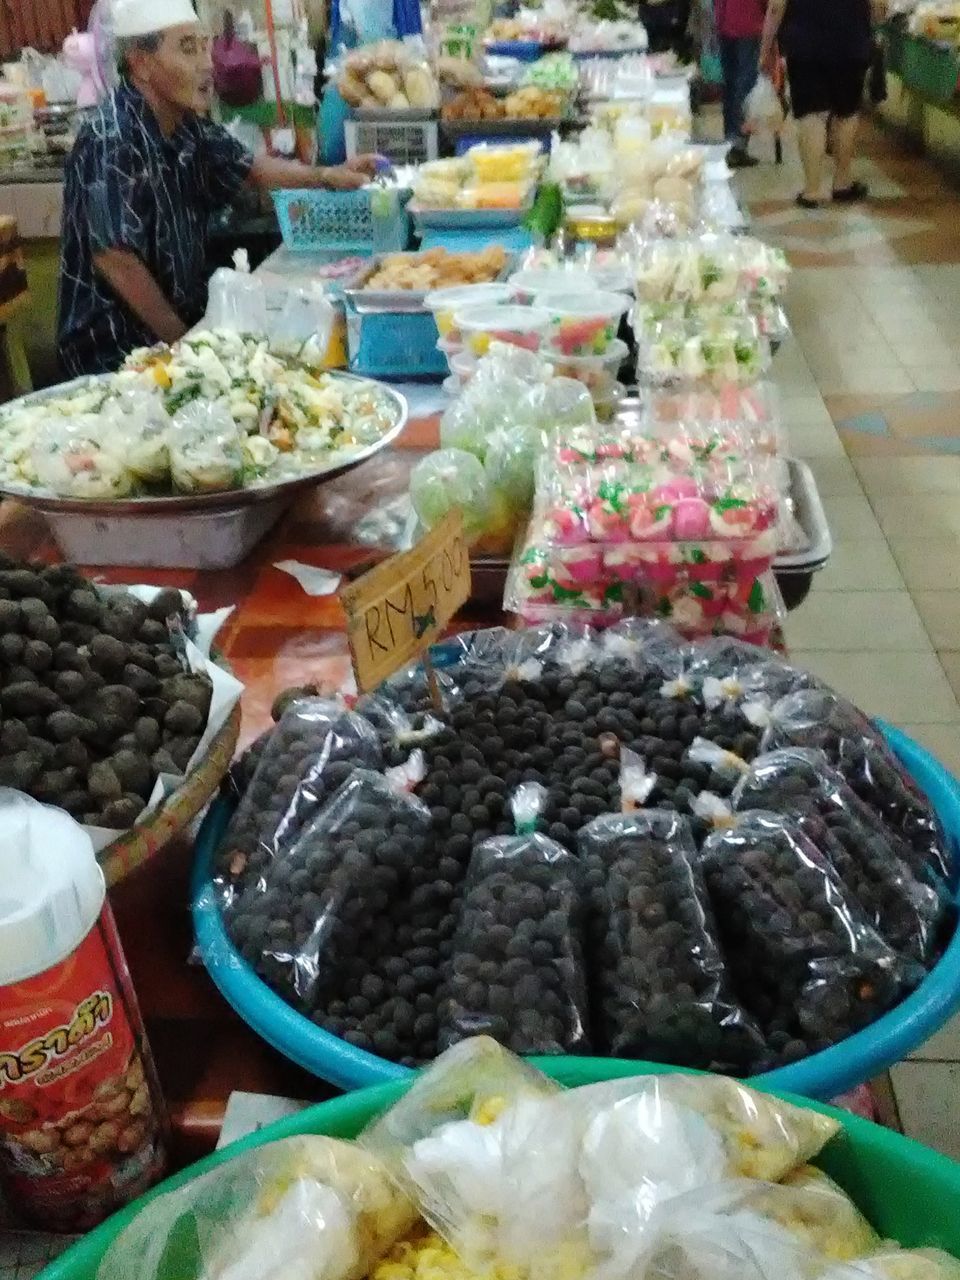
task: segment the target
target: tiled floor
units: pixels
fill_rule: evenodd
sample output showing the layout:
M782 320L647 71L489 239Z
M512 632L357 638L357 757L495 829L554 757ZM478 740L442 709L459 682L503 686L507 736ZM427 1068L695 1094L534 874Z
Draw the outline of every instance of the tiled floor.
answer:
M874 197L862 207L801 213L792 202L802 182L792 146L782 169L766 163L740 177L759 235L785 247L794 266L787 307L795 336L775 358L791 445L815 470L835 538L834 556L805 605L787 621L787 638L795 659L814 670L869 711L895 722L936 754L952 770L960 773L960 216L960 193L950 189L931 164L912 156L892 137L867 128L861 172ZM960 1159L960 1016L891 1074L904 1131Z

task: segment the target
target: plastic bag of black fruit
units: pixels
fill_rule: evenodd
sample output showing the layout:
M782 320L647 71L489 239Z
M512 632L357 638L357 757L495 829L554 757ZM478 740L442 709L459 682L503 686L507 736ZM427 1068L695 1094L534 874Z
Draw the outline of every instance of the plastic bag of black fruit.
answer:
M377 702L395 705L402 717L365 716L366 699L347 714L364 719L379 746L381 775L411 755L422 754L422 774L407 798L430 823L398 843L410 861L402 886L389 895L376 966L352 973L355 984L336 991L323 977L310 1004L276 972L270 985L258 974L256 949L240 955L216 876L217 852L231 815L220 807L209 818L199 844L194 916L201 953L217 985L242 1016L273 1045L325 1079L346 1087L398 1078L437 1051L472 853L484 842L517 836L509 802L518 787L530 784L546 791L535 832L582 862L577 840L591 822L622 810L621 756L634 751L654 781L641 806L690 820L711 788L712 770L690 747L700 737L752 767L768 723L761 714L790 692L823 686L770 652L726 641L684 645L663 626L620 626L599 634L583 627L471 633L431 650L443 697L435 707L423 668L402 672L376 692ZM856 975L869 954L875 958L856 1002L818 996L805 1003L805 1036L768 1022L757 966L743 963L739 940L714 932L727 983L725 998L759 1027L761 1045L735 1073L817 1096L832 1096L904 1057L944 1021L960 1001L960 943L950 910L942 935L921 962L880 936L878 953L862 947L838 969ZM960 787L921 749L889 730L892 746L923 794L935 803L951 857L960 828ZM608 1053L601 1017L605 957L586 931L584 938L587 1042ZM853 891L834 867L826 879L851 905L847 916L874 937L875 885L865 876ZM816 963L825 925L803 938L796 965ZM673 1055L707 1067L712 1058L690 1037ZM697 868L702 864L706 825L694 823ZM800 832L824 866L833 865L815 838ZM757 952L766 942L761 919L750 944ZM806 909L781 875L793 911ZM730 816L729 802L712 797L717 812ZM770 805L795 810L794 795ZM721 914L706 883L715 926ZM387 795L364 814L393 805ZM686 996L677 964L675 994ZM284 909L270 921L283 933ZM286 897L286 915L297 902L284 885ZM571 864L561 858L557 865L566 876ZM857 896L869 888L866 908Z

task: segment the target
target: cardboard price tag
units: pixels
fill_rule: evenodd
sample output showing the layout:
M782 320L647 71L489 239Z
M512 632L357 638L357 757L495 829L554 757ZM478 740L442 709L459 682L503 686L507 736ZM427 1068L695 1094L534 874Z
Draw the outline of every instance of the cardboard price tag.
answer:
M471 576L469 554L459 511L451 512L411 550L392 556L339 593L348 618L348 636L358 688L366 693L433 644L456 612L471 595Z

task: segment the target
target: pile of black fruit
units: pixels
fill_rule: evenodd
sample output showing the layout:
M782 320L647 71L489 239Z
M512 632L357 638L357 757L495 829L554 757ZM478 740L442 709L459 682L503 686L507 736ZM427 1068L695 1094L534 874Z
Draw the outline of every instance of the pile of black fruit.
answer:
M596 984L595 1001L598 1048L611 1055L697 1066L709 1061L716 1069L739 1071L762 1064L765 1048L759 1031L732 994L689 824L678 814L660 810L642 810L635 813L600 817L582 830L579 841L587 915L589 947Z
M856 899L846 891L838 875L816 847L788 817L757 811L748 813L736 827L708 838L700 860L716 912L725 953L738 991L762 1027L775 1054L789 1062L831 1044L870 1023L902 997L919 978L914 969L904 965L870 925Z
M141 813L160 773L184 774L208 720L212 689L208 678L188 673L170 624L188 625L182 595L173 589L161 591L149 606L128 593L102 593L72 567L18 565L0 556L0 783L62 808L84 823L120 830L131 827Z
M319 1026L391 1059L415 1065L479 1020L508 1043L527 1049L596 1048L744 1072L805 1054L842 1036L889 1007L935 961L940 943L924 950L922 967L886 948L900 967L888 974L878 959L863 982L864 999L808 994L796 973L780 988L766 988L743 957L775 956L768 932L789 920L799 957L834 954L839 940L821 918L822 876L811 877L802 860L781 858L773 835L765 854L776 862L776 887L763 898L772 908L752 946L731 958L737 935L717 931L697 858L709 827L692 816L705 789L729 796L741 771L719 771L689 754L695 739L705 738L749 764L760 752L762 731L744 709L747 695L772 703L809 679L743 645L701 646L674 653L575 643L546 631L484 634L478 646L463 645L458 666L438 672L445 707L434 708L423 675L406 676L307 732L295 703L259 755L250 788L218 858L227 904L259 896L238 933L228 904L226 926L260 975ZM312 964L324 981L295 982L284 951L257 952L261 935L301 941L321 887L298 860L309 825L337 801L355 766L393 771L414 755L422 766L405 782L430 819L422 833L389 833L367 805L361 853L370 858L380 846L408 860L402 877L391 885L372 936L370 921L323 912L336 948L328 965L321 928ZM587 927L582 953L588 996L586 1012L552 1001L558 985L549 975L576 953L576 912L565 905L542 933L543 885L526 882L536 870L519 862L513 891L473 891L487 842L516 837L510 802L524 783L545 791L536 831L564 851L556 873L579 889ZM629 747L655 778L644 807L694 832L677 841L651 837L600 857L577 844L588 824L621 810L621 754ZM802 1023L784 1005L800 991L804 997ZM724 684L704 702L703 681ZM843 892L857 902L844 877L830 870ZM721 902L729 885L715 879Z
M733 802L738 810L768 810L793 816L811 843L826 855L846 890L882 938L905 957L926 964L937 954L951 917L946 894L916 877L903 857L905 845L868 805L858 798L818 751L793 746L759 756L738 784Z
M516 1053L582 1053L589 1047L587 994L582 942L582 900L577 859L549 838L535 834L493 838L475 848L455 935L446 995L441 1004L440 1050L473 1035L488 1034Z

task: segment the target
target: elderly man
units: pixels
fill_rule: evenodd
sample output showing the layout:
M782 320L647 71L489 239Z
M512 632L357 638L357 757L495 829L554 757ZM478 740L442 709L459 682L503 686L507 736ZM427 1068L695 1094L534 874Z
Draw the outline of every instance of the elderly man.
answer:
M338 168L312 168L280 158L252 155L225 130L206 118L213 92L209 43L188 0L115 0L112 17L121 70L121 83L83 127L67 163L61 250L59 352L65 372L71 376L115 370L134 347L178 339L204 315L208 283L207 228L211 214L226 204L248 183L262 189L320 187L349 190L363 186L375 169L376 157L362 157Z

